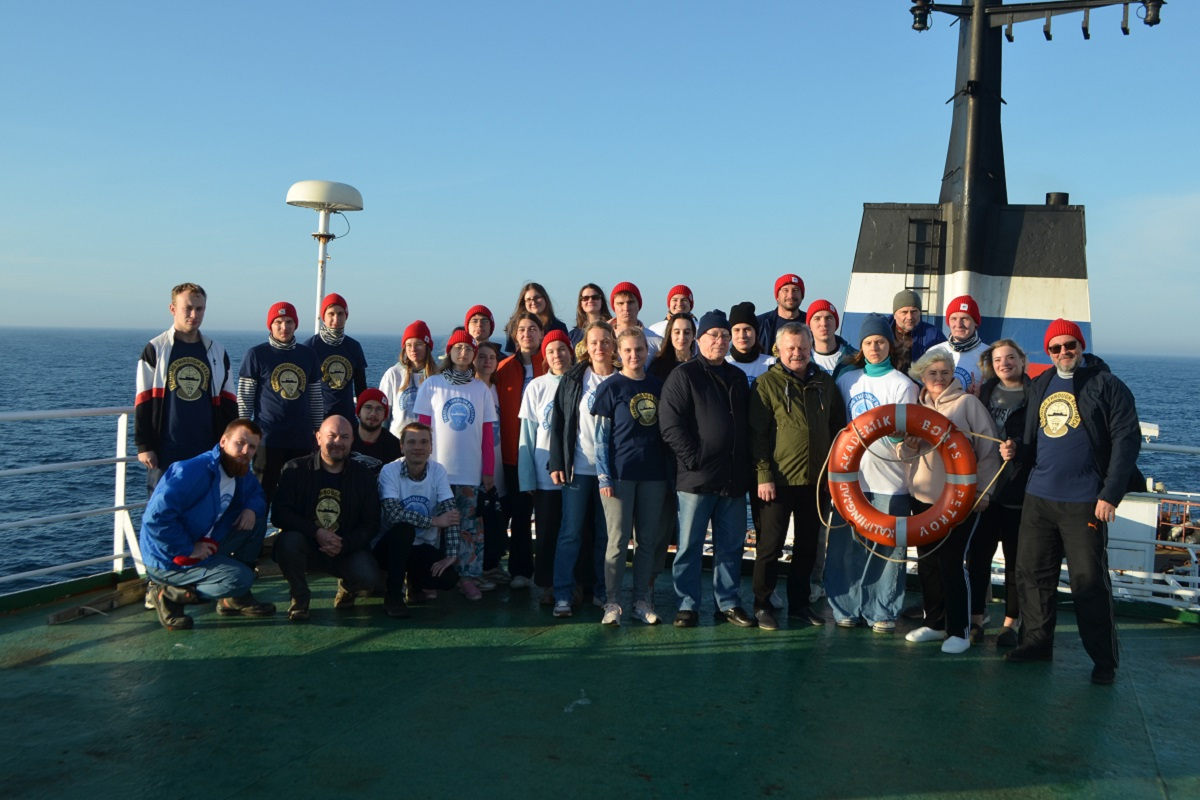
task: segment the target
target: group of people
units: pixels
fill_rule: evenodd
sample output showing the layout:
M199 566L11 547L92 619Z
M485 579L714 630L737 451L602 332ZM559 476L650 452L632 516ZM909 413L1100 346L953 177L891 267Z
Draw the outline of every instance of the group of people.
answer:
M371 388L362 347L344 332L350 307L338 293L323 298L319 332L303 344L296 340L297 310L283 301L267 311L268 340L246 351L235 379L224 348L200 332L207 294L191 282L171 290L172 328L148 343L138 363L135 438L150 492L139 539L151 587L147 597L166 629L191 628L188 603L216 601L219 614L269 616L277 610L251 593L268 517L279 531L272 553L290 587L289 620L310 618L309 568L338 577L335 609L381 593L386 614L397 617L451 589L474 601L503 583L515 591L536 586L554 617L570 617L588 600L603 609L602 624L619 625L624 614L656 625L655 585L673 540L674 626L698 625L705 540L711 530L714 618L740 626L777 630L781 611L801 625L825 625L826 617L812 606L825 594L835 624L892 633L903 610L905 552L859 538L831 509L822 474L833 441L854 419L880 405L921 403L973 438L980 495L974 512L939 542L918 548L922 624L905 637L959 654L982 640L991 561L998 544L1006 557L1005 621L996 640L1014 663L1052 658L1059 563L1067 556L1080 631L1098 683L1112 683L1118 658L1106 556L1106 526L1135 477L1140 436L1132 394L1087 347L1080 326L1065 320L1051 322L1042 344L1055 366L1031 380L1023 348L1015 340L980 341L980 307L971 296L957 297L946 306L947 337L923 318L920 294L907 290L896 295L891 316L867 315L853 343L840 336L838 309L825 299L804 303L804 281L789 273L774 282L774 307L760 315L749 301L695 315L693 291L681 284L668 290L665 319L643 323L643 297L633 282L580 288L572 328L558 318L544 286L527 282L502 329L487 306L473 305L438 354L427 323L417 319L404 330L398 361ZM869 446L858 475L869 503L890 516L917 514L935 503L947 478L938 453L901 430ZM756 546L749 614L741 594L740 569L750 529ZM789 525L794 533L784 601L776 591ZM624 577L633 545L631 586Z

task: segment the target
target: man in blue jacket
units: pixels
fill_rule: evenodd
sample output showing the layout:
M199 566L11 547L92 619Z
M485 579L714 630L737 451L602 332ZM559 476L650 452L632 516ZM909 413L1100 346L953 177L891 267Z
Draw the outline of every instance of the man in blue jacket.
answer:
M1044 372L1031 383L1031 404L1021 442L1006 441L1000 451L1005 460L1018 459L1030 468L1022 512L1016 570L1025 643L1005 656L1010 663L1052 660L1061 561L1066 558L1079 635L1088 654L1093 660L1092 683L1113 684L1118 663L1118 649L1107 557L1107 525L1115 519L1115 509L1127 491L1135 489L1140 476L1135 463L1140 450L1140 429L1133 394L1098 357L1084 354L1086 343L1079 325L1059 318L1048 325L1043 344L1055 367Z
M920 296L914 291L906 289L896 294L893 301L893 315L887 320L893 330L895 342L895 369L905 375L912 364L916 362L924 353L935 345L947 341L941 330L932 324L922 320L922 309Z
M183 612L184 605L216 600L218 614L269 616L276 612L273 604L258 602L249 591L255 579L255 563L261 550L266 526L266 503L260 483L250 472L250 465L261 440L261 429L249 419L231 421L216 446L210 452L170 465L157 485L144 512L139 535L139 546L148 577L155 583L149 595L162 625L169 630L191 629L194 620Z

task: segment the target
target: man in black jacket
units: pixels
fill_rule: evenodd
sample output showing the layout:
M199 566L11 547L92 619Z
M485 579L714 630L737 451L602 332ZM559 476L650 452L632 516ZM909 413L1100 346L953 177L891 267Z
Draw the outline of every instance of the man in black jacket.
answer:
M1007 654L1005 659L1015 662L1052 660L1060 563L1066 557L1079 632L1086 651L1094 662L1093 683L1112 684L1118 664L1118 650L1107 558L1107 524L1115 520L1115 509L1138 475L1136 461L1140 448L1140 431L1133 395L1099 358L1083 354L1086 344L1079 325L1059 318L1049 325L1043 343L1055 366L1033 381L1031 406L1020 446L1009 440L1000 448L1005 460L1017 458L1031 468L1023 506L1016 568L1025 643Z
M749 411L749 388L743 371L725 361L731 342L731 326L723 310L714 310L702 315L697 333L700 357L676 367L665 382L659 412L661 435L676 456L679 544L673 567L674 584L681 605L673 623L678 627L696 627L700 600L701 563L706 529L712 524L714 552L713 584L718 618L746 628L758 624L745 612L740 599L740 570L744 547L745 496L751 482Z
M377 482L369 467L349 456L354 434L349 422L337 414L325 419L316 435L319 450L316 454L295 459L285 464L272 507L272 521L280 530L274 548L274 557L290 586L291 604L288 614L290 620L303 621L309 618L310 593L305 574L308 565L315 565L340 579L334 602L335 609L352 608L357 594L381 590L382 577L370 547L379 530L380 506Z

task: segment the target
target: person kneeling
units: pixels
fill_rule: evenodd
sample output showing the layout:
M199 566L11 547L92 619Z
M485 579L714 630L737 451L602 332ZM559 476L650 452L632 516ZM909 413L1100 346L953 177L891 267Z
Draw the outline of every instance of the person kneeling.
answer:
M339 578L334 607L340 610L352 608L357 595L378 591L383 579L369 548L379 529L380 509L376 480L369 467L349 457L354 434L349 422L338 414L325 419L316 435L318 453L289 461L283 469L272 508L272 521L280 530L274 549L274 557L290 586L291 600L288 616L293 622L309 619L310 592L305 573L311 564Z
M440 464L429 460L432 450L431 429L423 423L415 422L406 425L401 433L401 458L383 467L379 480L384 532L373 550L379 565L387 572L384 607L389 616L405 618L411 616L404 598L404 580L408 581L409 600L426 600L435 598L438 589L452 589L461 582L456 566L460 548L459 527L460 518L446 471Z
M263 435L257 424L245 418L231 422L212 451L172 464L159 480L144 512L139 537L139 545L149 578L155 583L149 594L162 625L169 630L191 629L194 620L183 612L183 605L218 600L218 613L267 617L276 613L274 604L258 602L249 591L255 579L254 565L261 551L266 522L266 501L259 482L250 472L250 465Z

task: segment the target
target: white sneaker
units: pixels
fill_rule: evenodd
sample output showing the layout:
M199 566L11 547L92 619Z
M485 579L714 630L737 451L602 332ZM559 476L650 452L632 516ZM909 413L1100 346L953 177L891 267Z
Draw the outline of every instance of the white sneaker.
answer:
M896 625L894 621L881 620L872 623L871 627L874 633L886 634L895 633Z
M479 589L484 592L496 590L496 583L480 576L470 579L475 582Z
M622 610L619 605L610 603L604 606L604 615L601 621L602 625L620 625Z
M936 630L923 626L908 633L905 637L906 641L917 643L941 641L947 637L944 631Z
M518 575L513 577L510 583L510 589L528 589L531 585L531 581L527 577Z
M643 600L635 603L633 614L636 619L648 625L654 625L659 624L660 619L655 610L649 603Z
M815 603L823 597L825 596L825 591L823 585L818 583L810 583L810 595L809 600L810 604Z
M941 649L942 653L955 654L959 654L968 650L971 645L969 639L956 636L949 636L943 643Z
M571 617L573 612L569 601L565 600L559 600L555 602L553 610L553 616L559 618Z

